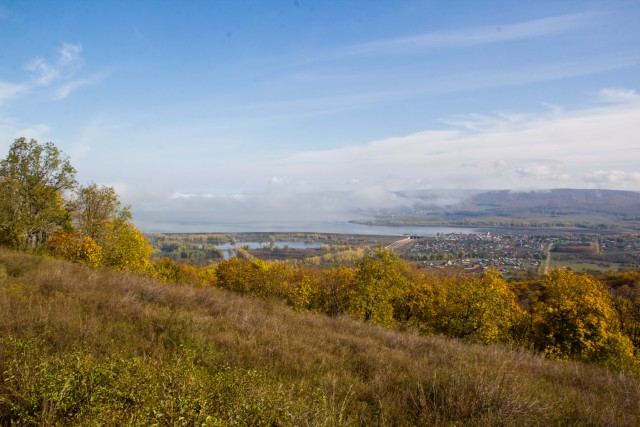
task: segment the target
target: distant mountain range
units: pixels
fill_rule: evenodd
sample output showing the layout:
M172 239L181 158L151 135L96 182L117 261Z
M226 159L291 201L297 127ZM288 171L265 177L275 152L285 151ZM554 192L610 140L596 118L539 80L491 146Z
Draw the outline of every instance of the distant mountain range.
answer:
M471 197L460 205L459 209L482 209L488 212L493 212L497 215L516 215L529 212L530 213L546 215L595 214L615 215L625 219L637 219L640 215L640 192L609 190L568 189L555 189L547 191L518 192L510 191L493 191L481 193Z
M495 191L469 190L429 190L396 192L396 197L401 200L406 199L410 204L401 207L378 210L372 215L373 219L364 222L374 224L401 225L435 225L506 226L563 227L614 228L640 230L640 192L611 190L571 189L554 189L552 190L520 191L503 190Z

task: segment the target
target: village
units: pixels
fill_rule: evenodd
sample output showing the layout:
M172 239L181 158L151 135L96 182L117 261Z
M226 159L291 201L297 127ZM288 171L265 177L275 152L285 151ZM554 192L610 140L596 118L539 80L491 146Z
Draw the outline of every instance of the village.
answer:
M553 235L493 234L488 232L479 234L446 234L415 239L400 253L404 258L421 263L424 267L436 269L461 269L465 271L480 271L493 267L507 276L515 274L532 273L543 273L550 267L569 268L579 271L597 270L602 271L614 271L637 267L640 263L640 234L610 235Z
M432 268L460 268L470 271L479 271L492 267L506 274L517 272L538 271L546 256L546 252L556 237L543 236L511 235L485 233L481 234L449 234L423 238L415 241L411 246L405 256L414 261L419 261L425 266Z

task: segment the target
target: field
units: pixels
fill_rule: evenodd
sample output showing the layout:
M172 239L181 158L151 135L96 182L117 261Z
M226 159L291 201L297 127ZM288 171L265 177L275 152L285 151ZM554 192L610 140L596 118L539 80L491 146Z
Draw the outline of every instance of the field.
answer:
M411 332L379 328L348 318L296 312L275 301L263 301L210 288L169 285L136 275L91 269L87 267L3 250L0 256L0 425L297 425L561 425L631 426L640 423L640 378L626 372L612 372L600 366L548 360L531 352L499 346L478 346L436 336L424 337Z
M566 268L578 272L590 272L607 273L620 271L621 265L616 263L605 263L601 261L585 261L579 260L574 257L561 256L554 254L551 259L551 263L550 268Z

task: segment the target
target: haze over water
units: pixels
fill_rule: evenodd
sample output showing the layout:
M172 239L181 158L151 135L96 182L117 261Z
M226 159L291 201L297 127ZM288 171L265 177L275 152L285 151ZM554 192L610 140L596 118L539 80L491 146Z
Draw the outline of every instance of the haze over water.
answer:
M397 236L412 234L424 236L434 236L439 234L462 233L478 233L477 229L469 228L422 226L377 226L335 221L337 222L306 222L279 224L254 222L232 223L204 223L179 225L179 232L192 233L204 232L211 233L223 232L228 233L255 232L302 232L336 234L347 234ZM159 228L149 232L165 232L168 230L158 223Z

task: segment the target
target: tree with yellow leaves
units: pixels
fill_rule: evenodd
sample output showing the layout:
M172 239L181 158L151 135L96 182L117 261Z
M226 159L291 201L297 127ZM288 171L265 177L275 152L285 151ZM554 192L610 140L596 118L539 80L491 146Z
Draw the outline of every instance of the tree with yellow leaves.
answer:
M399 306L412 281L413 271L408 264L395 255L381 247L380 247L365 254L362 260L357 263L355 276L349 300L350 304L349 312L359 318L379 324L386 325L393 325L396 321Z
M103 256L103 252L101 247L89 236L82 236L73 231L68 231L60 229L54 232L49 240L49 244L55 255L74 262L86 264L94 268L102 266Z
M106 223L104 237L98 242L101 246L103 251L103 265L115 268L119 270L142 272L152 272L152 266L149 259L152 252L152 248L145 237L134 225L129 222L118 219Z
M541 300L534 308L534 316L533 341L536 347L551 357L563 359L572 359L618 365L633 358L633 347L629 339L620 333L611 297L605 286L594 278L587 275L579 275L571 271L555 270L547 275L543 281Z
M355 277L354 269L342 266L323 271L314 296L313 307L320 312L333 316L344 314L348 312L350 305L350 297Z
M131 222L132 217L129 206L123 206L114 188L107 186L101 186L93 183L85 187L79 187L76 191L76 197L73 202L72 224L79 235L87 237L95 241L102 251L102 265L112 267L121 270L144 272L150 271L151 267L149 259L152 249L146 239Z
M435 331L474 342L486 343L499 342L510 342L512 338L512 329L518 322L523 313L515 299L515 295L497 270L491 268L480 277L462 277L455 280L441 281L434 291L434 305L432 317Z

